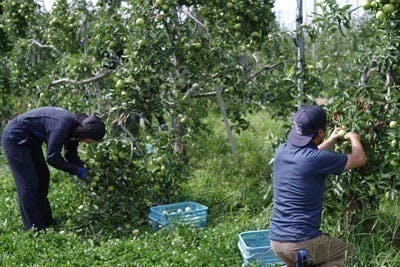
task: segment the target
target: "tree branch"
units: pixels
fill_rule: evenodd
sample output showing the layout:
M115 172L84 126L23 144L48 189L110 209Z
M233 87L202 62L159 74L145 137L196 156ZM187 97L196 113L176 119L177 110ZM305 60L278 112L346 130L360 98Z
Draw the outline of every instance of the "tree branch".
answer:
M215 91L217 95L217 99L221 110L221 114L222 114L226 130L230 141L231 149L232 153L234 158L236 158L236 148L232 131L227 115L224 100L223 102L221 91L219 87L217 86L215 86Z
M373 72L374 74L377 70L376 71L377 62L375 58L373 58L369 66L364 67L363 72L361 76L360 81L358 85L360 88L365 86L368 82L369 79Z
M268 65L264 67L260 70L258 71L249 78L248 82L249 82L256 77L262 73L262 72L267 71L274 69L279 65L282 63L280 62L278 63L277 63L273 65Z
M199 88L199 84L198 83L194 83L192 86L192 88L186 92L182 99L182 101L183 101L194 94L195 91Z
M79 80L75 80L68 78L63 78L52 82L50 85L55 85L63 82L75 84L73 85L79 85L97 81L105 77L114 71L111 69L106 69L106 71L95 76L90 78L78 81Z
M45 45L40 43L36 40L32 39L28 40L31 41L31 45L36 45L41 48L49 48L54 50L58 52L58 51L54 45Z
M116 120L118 125L127 135L130 141L131 148L129 161L127 163L125 167L126 168L129 166L133 159L134 147L136 147L138 151L139 151L141 155L144 155L144 153L142 149L138 146L134 136L133 135L123 124L127 117L125 114L121 114Z
M197 23L202 28L204 29L207 34L209 34L207 27L197 18L194 16L192 14L189 10L190 9L185 10L185 8L182 8L182 12Z
M196 97L198 98L203 97L207 97L214 96L218 93L214 92L208 92L206 93L192 94L191 97Z

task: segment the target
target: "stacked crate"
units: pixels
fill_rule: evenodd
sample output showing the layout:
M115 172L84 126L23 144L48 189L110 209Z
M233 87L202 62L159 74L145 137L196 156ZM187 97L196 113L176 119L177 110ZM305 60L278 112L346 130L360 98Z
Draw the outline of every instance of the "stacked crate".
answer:
M269 237L269 230L260 230L258 231L252 231L244 232L239 234L239 238L238 247L242 255L244 261L243 265L247 265L253 262L257 262L264 266L281 266L285 264L274 254L271 248Z

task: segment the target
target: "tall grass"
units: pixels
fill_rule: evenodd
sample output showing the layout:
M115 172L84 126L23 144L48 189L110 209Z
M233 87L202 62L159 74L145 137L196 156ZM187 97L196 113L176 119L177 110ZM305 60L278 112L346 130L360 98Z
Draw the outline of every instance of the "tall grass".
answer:
M234 133L234 141L236 149L236 155L232 154L229 140L220 115L216 114L207 119L207 123L212 126L209 132L201 137L191 148L191 161L194 171L185 189L191 197L207 204L212 209L216 209L218 213L241 210L246 210L257 214L271 203L271 166L271 161L273 154L273 140L282 135L281 123L272 120L266 112L259 112L249 117L250 127L239 134Z

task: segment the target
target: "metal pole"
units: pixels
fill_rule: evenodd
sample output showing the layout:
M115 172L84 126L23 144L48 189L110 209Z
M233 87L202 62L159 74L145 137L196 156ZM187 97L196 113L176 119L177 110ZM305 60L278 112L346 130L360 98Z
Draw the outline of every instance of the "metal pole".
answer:
M296 23L297 55L297 67L298 77L297 84L299 93L299 97L298 106L299 107L303 104L305 99L304 84L304 31L302 26L303 22L303 1L301 0L297 0L297 8L298 6L297 13Z
M316 57L316 45L314 41L312 44L312 58L314 62L315 65ZM314 0L313 3L313 11L314 13L313 18L314 18L317 11L316 0Z

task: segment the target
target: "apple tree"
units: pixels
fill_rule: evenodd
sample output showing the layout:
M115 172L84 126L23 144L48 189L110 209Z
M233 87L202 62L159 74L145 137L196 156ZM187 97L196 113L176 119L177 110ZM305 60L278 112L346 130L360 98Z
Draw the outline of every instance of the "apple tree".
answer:
M323 1L322 10L329 12L320 14L311 26L311 32L317 45L317 59L308 59L312 62L307 67L308 71L316 77L321 77L319 86L325 89L310 98L326 98L326 106L329 112L331 127L341 127L348 131L353 131L359 133L368 158L366 167L358 170L353 170L329 180L328 186L327 205L331 211L337 211L337 216L331 217L335 220L340 217L351 223L355 213L376 209L383 200L396 197L399 193L400 185L397 178L399 174L399 161L400 155L398 151L399 133L397 124L399 105L399 89L398 82L400 56L399 51L399 13L397 1L370 1L363 8L370 9L375 13L373 17L367 16L361 20L352 23L333 31L332 25L337 24L337 18L347 18L339 15L331 16L336 12L340 11L338 6L332 5L331 1ZM349 144L342 140L336 148L339 151L349 152ZM380 11L384 13L384 18L380 15L374 16ZM348 6L346 11L350 14L351 10ZM342 217L343 211L346 211L346 216Z
M7 0L2 2L2 22L9 23L0 30L6 39L2 40L6 54L1 58L5 68L2 73L4 92L13 99L10 104L17 113L27 109L47 105L61 106L75 112L99 113L107 122L108 132L105 141L93 146L83 146L81 153L91 169L92 180L84 186L87 197L83 208L78 210L79 223L93 230L103 226L94 222L102 221L104 225L113 225L112 221L128 222L134 218L144 221L150 206L181 199L180 185L188 176L190 159L187 150L195 141L198 134L208 127L202 121L214 107L219 107L224 115L225 121L238 131L247 127L244 114L263 105L269 98L264 86L270 80L277 84L277 73L266 75L285 65L279 51L277 42L272 42L277 30L272 9L274 1L264 0L257 1L243 0L219 1L174 1L166 0L144 1L99 1L94 5L90 1L80 0L74 1L56 0L50 13L33 1ZM260 60L266 53L270 58Z

